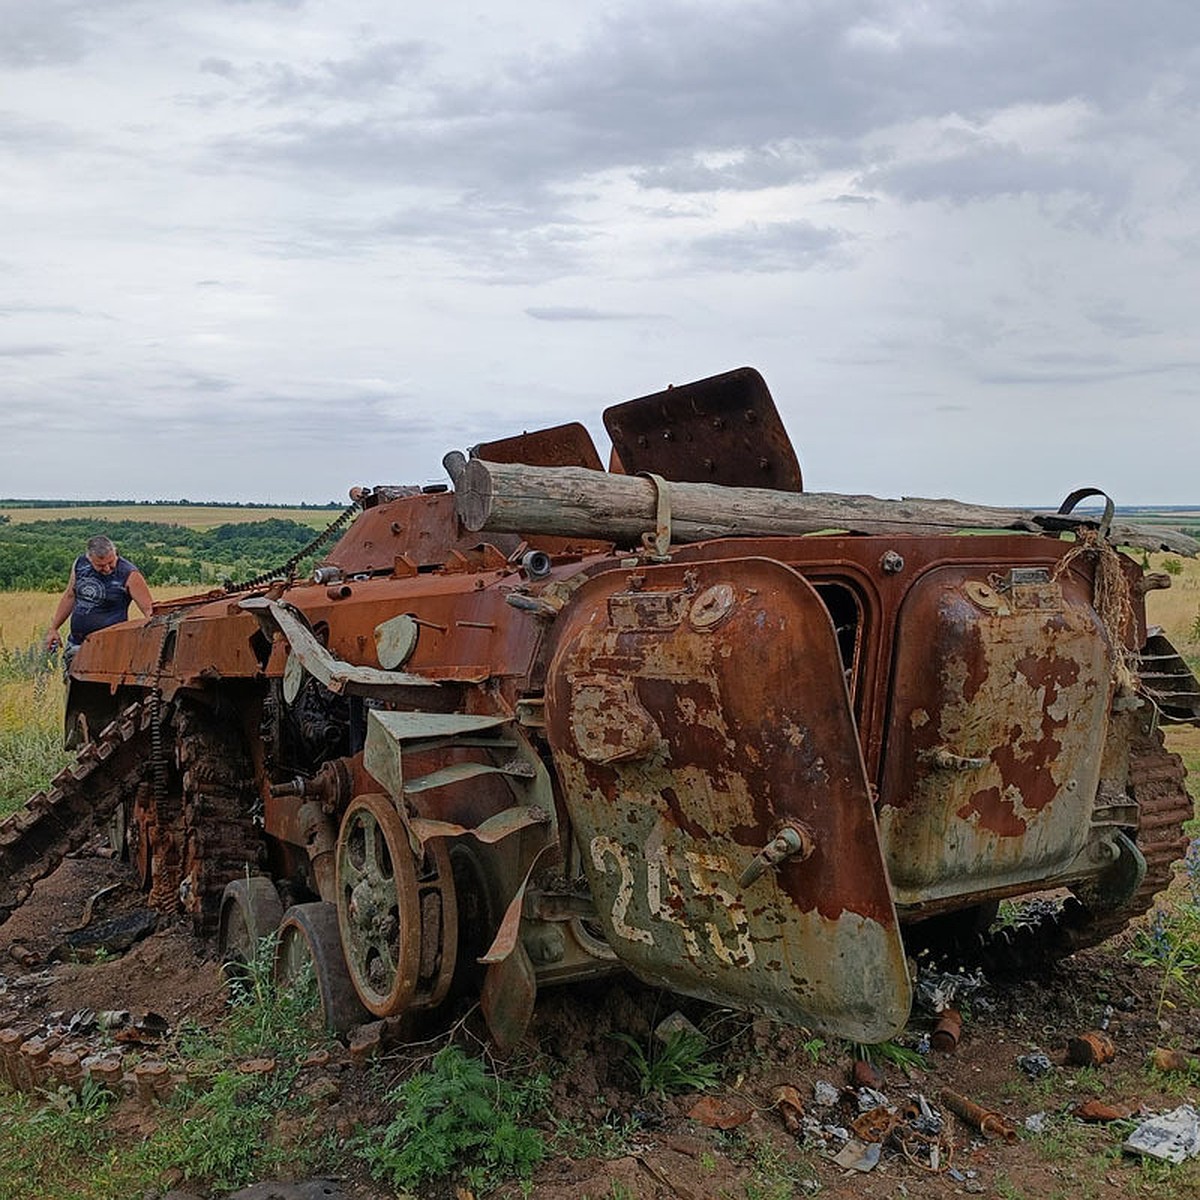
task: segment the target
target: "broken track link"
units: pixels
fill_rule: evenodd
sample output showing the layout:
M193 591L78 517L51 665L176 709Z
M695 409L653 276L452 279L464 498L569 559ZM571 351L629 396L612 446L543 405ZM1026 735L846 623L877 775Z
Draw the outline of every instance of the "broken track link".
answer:
M934 960L965 966L981 966L989 975L1012 976L1042 970L1075 952L1100 944L1121 932L1130 922L1150 910L1157 895L1171 883L1173 863L1184 856L1189 842L1182 825L1194 816L1194 803L1185 785L1186 771L1179 756L1166 750L1160 729L1138 735L1130 747L1128 789L1138 808L1139 821L1135 840L1148 865L1142 884L1124 905L1111 911L1096 911L1072 896L1056 909L983 934L950 938L927 948Z
M0 924L27 898L36 882L51 873L67 854L80 848L98 825L137 789L149 760L152 707L146 698L129 706L77 753L75 760L54 777L48 790L36 792L21 808L0 822Z

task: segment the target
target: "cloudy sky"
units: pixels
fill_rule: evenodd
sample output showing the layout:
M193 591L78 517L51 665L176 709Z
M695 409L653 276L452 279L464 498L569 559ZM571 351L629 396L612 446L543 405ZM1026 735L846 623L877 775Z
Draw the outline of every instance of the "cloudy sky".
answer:
M1079 484L1099 484L1121 504L1200 502L1200 6L1193 0L590 0L445 0L417 5L371 0L0 0L0 495L326 501L359 484L439 481L445 450L561 421L583 419L606 451L599 415L606 405L748 363L763 372L796 443L811 490L950 496L987 503L1053 503Z

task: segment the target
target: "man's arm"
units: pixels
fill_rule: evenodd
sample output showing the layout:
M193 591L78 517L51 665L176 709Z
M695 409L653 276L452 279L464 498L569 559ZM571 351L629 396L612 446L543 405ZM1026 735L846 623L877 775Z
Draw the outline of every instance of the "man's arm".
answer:
M153 615L154 603L148 586L140 571L134 570L127 578L126 585L133 600L146 617Z
M68 584L59 600L49 629L46 635L44 643L47 649L55 649L60 642L59 629L72 613L75 601L75 570L72 566Z

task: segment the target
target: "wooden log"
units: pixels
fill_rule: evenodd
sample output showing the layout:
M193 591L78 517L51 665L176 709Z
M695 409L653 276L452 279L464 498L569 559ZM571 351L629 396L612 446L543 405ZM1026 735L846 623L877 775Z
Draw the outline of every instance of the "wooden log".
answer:
M687 482L668 483L671 538L675 544L731 536L798 536L827 531L886 534L935 534L977 529L1047 532L1097 524L1084 516L1055 517L1033 511L968 504L948 499L882 499L866 495L795 493ZM467 529L480 532L510 532L611 541L623 545L637 545L644 533L655 531L658 508L658 490L652 479L571 467L540 467L490 462L449 454L443 462L455 483L457 514ZM1196 555L1200 544L1181 534L1148 526L1112 525L1112 540L1124 545Z

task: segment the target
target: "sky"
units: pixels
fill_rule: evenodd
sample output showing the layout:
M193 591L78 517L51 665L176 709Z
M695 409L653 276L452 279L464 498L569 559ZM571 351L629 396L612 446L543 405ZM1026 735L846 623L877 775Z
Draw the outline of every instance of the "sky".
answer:
M763 373L796 446L808 490L947 497L993 504L1054 504L1079 485L1101 486L1120 504L1200 504L1200 6L1193 0L539 0L405 4L360 0L0 0L0 496L327 502L360 485L442 482L445 451L565 421L582 420L607 454L600 416L605 406L747 364Z

